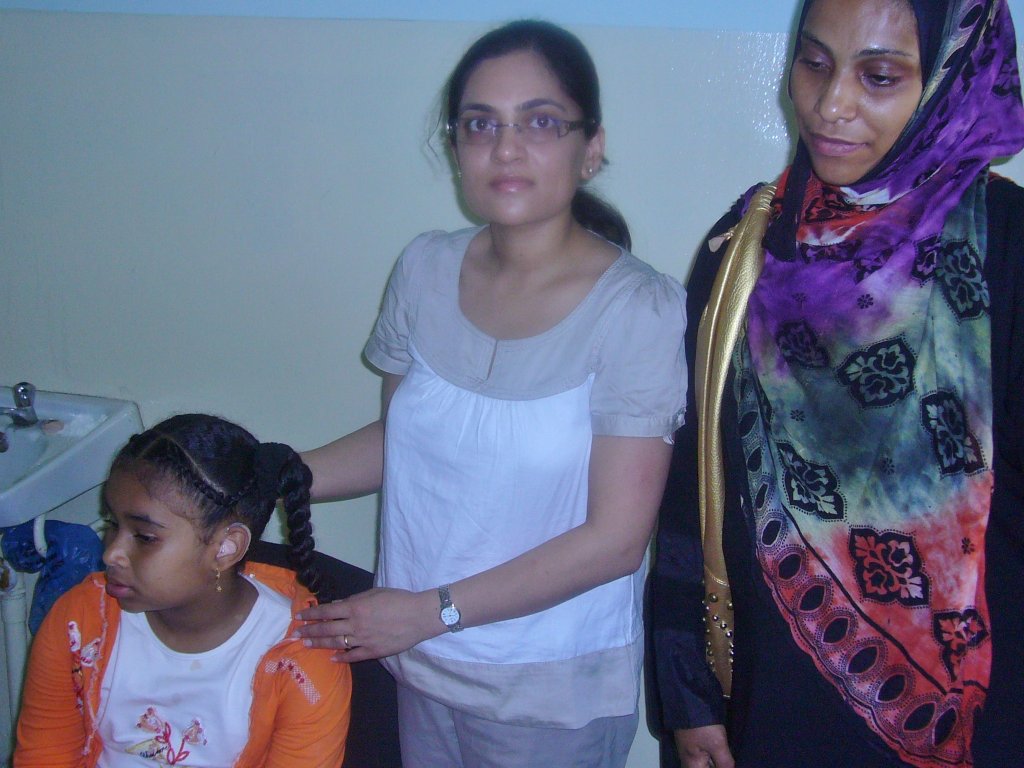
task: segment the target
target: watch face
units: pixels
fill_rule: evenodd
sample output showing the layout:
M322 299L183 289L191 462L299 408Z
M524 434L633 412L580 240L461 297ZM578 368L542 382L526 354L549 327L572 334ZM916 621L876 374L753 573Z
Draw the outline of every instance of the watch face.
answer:
M459 622L461 618L461 614L456 607L452 605L443 608L440 613L440 618L445 625L450 627L453 626Z

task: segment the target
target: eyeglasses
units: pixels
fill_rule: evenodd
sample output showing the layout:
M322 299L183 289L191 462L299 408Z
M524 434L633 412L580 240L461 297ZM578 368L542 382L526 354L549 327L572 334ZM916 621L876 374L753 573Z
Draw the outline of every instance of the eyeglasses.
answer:
M594 119L585 119L569 121L544 114L530 116L518 123L502 123L492 118L480 117L463 118L449 123L447 127L450 138L457 143L472 145L487 145L496 142L501 128L513 128L527 143L538 144L552 142L573 132L595 124Z

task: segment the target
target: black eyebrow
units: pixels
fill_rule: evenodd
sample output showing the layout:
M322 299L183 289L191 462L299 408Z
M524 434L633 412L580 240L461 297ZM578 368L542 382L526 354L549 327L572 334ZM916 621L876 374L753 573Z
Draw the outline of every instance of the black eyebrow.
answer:
M125 520L162 529L166 529L167 527L147 515L139 513L128 513L123 516ZM101 498L103 507L102 512L109 518L116 522L117 515L113 511L104 494Z
M568 112L567 107L560 102L553 99L545 98L535 98L527 101L516 106L515 112L523 112L545 106L552 106L564 112ZM487 113L493 113L497 111L493 106L483 103L466 103L460 107L459 114L469 111L475 111Z
M903 50L879 47L871 47L860 50L856 57L860 58L891 55L900 57L913 58L913 54ZM818 38L808 31L804 30L800 36L813 43L832 55L832 49Z
M557 108L564 112L568 111L567 107L556 100L544 98L536 98L528 101L522 104L517 108L521 111L525 111L545 106L552 106Z
M462 105L459 110L459 114L467 111L494 112L494 108L488 105L481 103L467 103L469 104Z
M160 528L165 528L168 527L154 520L147 515L136 513L130 513L126 515L126 519L136 522Z

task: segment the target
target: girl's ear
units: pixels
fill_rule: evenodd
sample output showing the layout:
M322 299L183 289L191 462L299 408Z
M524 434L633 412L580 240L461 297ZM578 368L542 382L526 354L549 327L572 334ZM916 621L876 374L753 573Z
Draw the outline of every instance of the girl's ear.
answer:
M218 569L224 571L229 569L239 562L245 555L251 543L251 532L245 524L236 522L229 525L221 533L215 558Z

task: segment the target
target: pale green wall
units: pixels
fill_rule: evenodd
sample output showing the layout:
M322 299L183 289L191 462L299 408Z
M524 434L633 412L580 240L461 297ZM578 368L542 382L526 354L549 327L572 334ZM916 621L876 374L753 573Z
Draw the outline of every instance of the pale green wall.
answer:
M439 87L464 47L490 25L471 23L176 17L0 11L0 383L29 379L44 389L128 398L139 403L147 425L177 410L214 411L247 424L260 436L310 448L375 418L379 380L359 360L391 266L404 244L422 230L464 225L444 152L428 147ZM682 279L701 235L747 185L776 176L790 151L777 93L787 43L783 34L616 27L575 27L595 56L603 82L610 159L596 186L620 207L632 224L637 254ZM375 499L319 507L315 520L322 549L370 569L374 560ZM641 729L631 767L656 765L655 743ZM1016 160L1008 172L1024 180L1024 162Z

